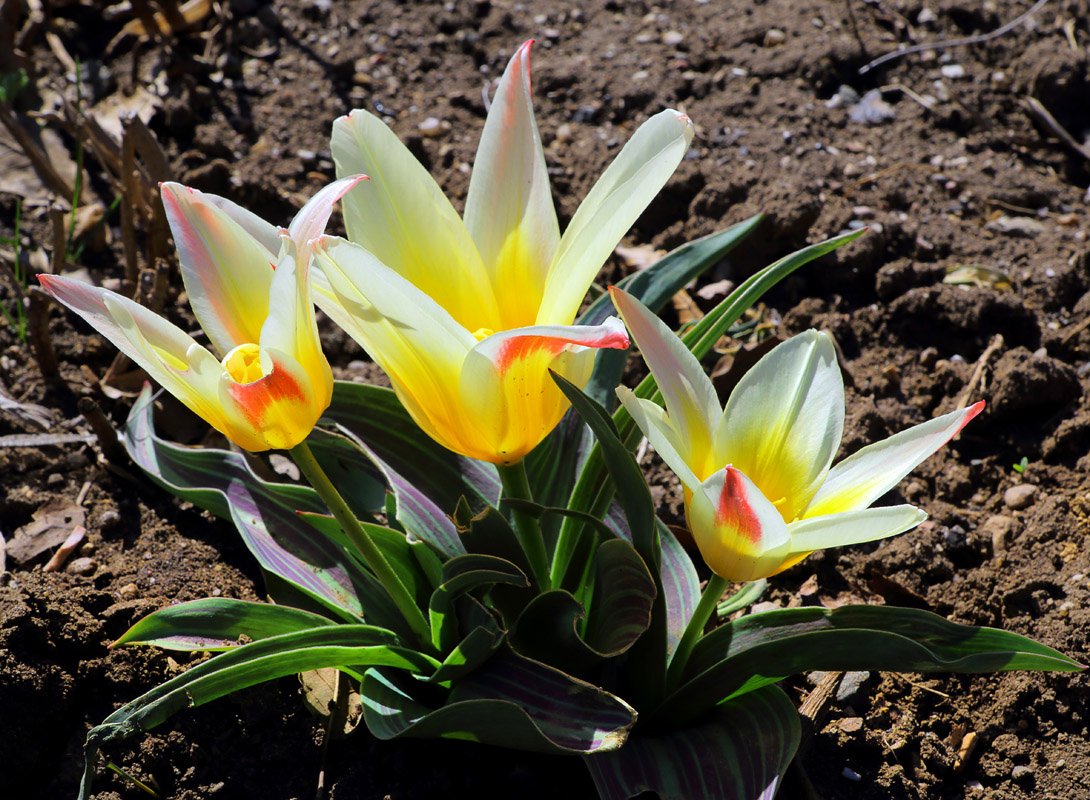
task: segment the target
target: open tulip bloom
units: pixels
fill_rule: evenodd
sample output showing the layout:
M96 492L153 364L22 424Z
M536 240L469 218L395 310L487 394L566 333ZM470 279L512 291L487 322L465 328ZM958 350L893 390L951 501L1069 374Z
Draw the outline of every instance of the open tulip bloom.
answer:
M349 241L328 237L317 243L316 303L352 336L388 374L398 396L419 426L440 444L461 454L499 464L516 464L553 429L569 405L549 376L549 368L581 387L590 377L596 348L627 348L628 338L616 317L594 326L571 325L593 279L612 250L675 169L688 148L694 129L688 117L669 109L644 122L589 193L561 238L530 96L530 45L527 41L512 58L500 82L486 120L467 197L464 223L433 179L381 119L359 109L334 122L331 148L339 175L367 172L371 182L344 197L344 215Z
M167 320L125 296L69 278L40 275L41 285L57 300L71 308L181 401L240 447L252 451L293 447L303 441L331 400L332 376L318 339L308 279L311 240L321 233L336 201L365 176L352 176L329 184L308 202L286 230L279 229L226 199L172 183L161 184L162 199L177 247L184 284L195 316L222 360Z
M983 409L984 402L939 417L867 446L831 468L842 437L844 421L844 385L831 339L812 329L778 345L743 376L722 409L712 383L695 358L666 325L631 296L613 288L611 295L666 400L664 409L620 386L617 395L648 439L683 484L688 523L702 556L716 575L731 581L749 581L773 575L800 561L815 550L882 539L912 529L926 518L926 513L910 505L870 508L871 504L898 484L911 470L946 443Z

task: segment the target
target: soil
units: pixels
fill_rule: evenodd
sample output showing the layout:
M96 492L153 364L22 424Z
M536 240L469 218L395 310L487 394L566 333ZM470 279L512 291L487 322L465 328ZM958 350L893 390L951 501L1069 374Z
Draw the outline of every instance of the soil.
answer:
M58 122L60 96L103 119L142 87L155 96L147 123L165 153L170 178L226 196L279 225L334 174L327 141L332 120L357 106L383 114L461 208L492 82L521 41L534 37L535 103L562 225L638 123L667 105L693 118L699 134L673 179L629 233L625 245L668 249L766 210L758 232L678 301L678 321L774 258L847 229L870 226L861 240L799 271L765 299L758 319L779 336L818 326L835 335L849 387L845 452L980 397L989 405L962 435L907 478L890 499L918 504L932 515L918 530L878 545L818 553L774 580L762 602L778 605L885 601L1027 634L1084 662L1090 657L1090 460L1090 265L1087 157L1042 124L1025 99L1034 97L1077 142L1090 130L1087 2L1048 2L1030 20L989 41L904 56L860 75L860 66L900 46L953 40L993 30L1028 10L1029 0L812 0L538 3L480 0L432 3L230 0L175 34L118 36L131 17L91 2L0 3L0 70L24 65L31 78L15 109L36 111L74 157L78 140ZM5 395L0 424L0 531L9 543L0 606L0 797L71 798L77 793L84 733L118 707L185 667L188 658L148 649L106 649L141 615L172 602L213 595L258 599L264 594L257 568L229 525L173 499L136 474L102 468L97 445L83 440L20 447L11 435L87 434L78 399L90 396L119 425L133 400L100 384L114 351L71 314L53 307L47 322L61 377L44 379L33 353L8 324L0 325L0 379ZM1012 673L992 676L855 675L815 727L799 762L819 798L1075 799L1090 792L1090 686L1084 676ZM111 760L170 799L313 797L323 763L322 722L303 709L297 680L285 678L177 716L145 737L110 749ZM452 742L378 742L361 731L329 745L324 777L332 798L595 797L581 763ZM42 571L51 551L19 563L10 550L13 534L50 503L72 522L82 513L88 537L64 570ZM120 215L110 210L73 265L98 283L124 277ZM28 188L19 217L23 253L54 251L49 208ZM338 378L375 376L358 347L328 324L322 337ZM85 203L116 196L99 156L84 143ZM97 800L144 797L134 784L102 769L95 787ZM164 415L171 437L194 444L206 432L182 413ZM677 513L677 488L650 459L647 466L666 513ZM0 237L14 237L17 197L9 182L0 194ZM165 313L194 330L173 272ZM14 309L15 285L7 269L0 272L4 308ZM820 675L787 685L800 702ZM807 796L797 771L780 796ZM631 268L620 257L602 273L605 282ZM81 81L63 62L78 58Z

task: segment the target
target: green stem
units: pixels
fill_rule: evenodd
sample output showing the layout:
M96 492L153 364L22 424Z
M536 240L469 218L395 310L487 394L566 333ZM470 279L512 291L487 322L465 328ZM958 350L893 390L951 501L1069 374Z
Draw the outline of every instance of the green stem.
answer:
M317 492L354 545L365 562L388 593L412 630L426 649L434 651L430 627L405 585L380 550L360 524L338 491L326 475L306 443L302 442L290 450L292 457L311 485Z
M549 587L549 577L548 558L541 529L537 519L523 510L511 508L516 534L530 564L533 576L542 592ZM533 498L523 460L513 465L496 465L503 489L504 497L533 502Z
M667 674L667 695L674 691L678 686L692 650L703 633L704 628L728 585L727 581L713 573L708 581L695 610L686 627L670 662Z

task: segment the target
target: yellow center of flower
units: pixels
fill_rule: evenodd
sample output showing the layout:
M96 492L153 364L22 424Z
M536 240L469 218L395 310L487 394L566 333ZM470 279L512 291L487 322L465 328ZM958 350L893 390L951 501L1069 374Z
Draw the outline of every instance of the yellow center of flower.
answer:
M252 383L264 377L260 359L260 347L256 344L248 343L237 346L226 355L223 361L223 365L229 376L238 384L247 384Z
M481 341L490 336L495 332L491 329L482 327L473 332L473 336L479 341Z

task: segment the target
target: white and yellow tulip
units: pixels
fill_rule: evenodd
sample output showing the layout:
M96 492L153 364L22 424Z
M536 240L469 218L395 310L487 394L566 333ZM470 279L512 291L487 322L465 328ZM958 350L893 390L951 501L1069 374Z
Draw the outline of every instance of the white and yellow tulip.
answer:
M642 125L589 193L561 237L530 97L529 41L512 58L500 82L484 126L462 220L432 178L381 119L358 109L334 122L331 148L339 175L366 171L372 181L344 198L344 215L349 241L327 237L317 244L317 264L313 274L317 304L352 336L386 372L402 402L425 433L454 452L499 464L516 464L553 429L569 405L548 374L550 368L581 387L589 380L597 347L626 348L629 341L619 320L612 318L597 326L571 325L593 279L612 250L679 164L694 133L690 120L676 111L665 110Z
M686 515L697 547L713 572L730 581L748 581L772 575L795 564L815 550L872 541L905 532L926 519L926 513L910 505L870 508L871 504L897 485L909 472L958 433L984 407L984 401L934 419L866 447L832 467L832 461L840 445L844 423L844 389L832 339L812 329L776 346L743 376L722 409L712 383L695 358L666 325L630 295L612 288L611 296L663 394L666 410L620 386L617 396L684 487Z
M173 183L162 183L161 194L178 251L182 276L193 311L220 358L164 318L124 296L68 278L42 274L39 279L46 291L89 323L184 404L241 447L251 451L293 447L304 439L331 400L332 375L319 343L309 285L310 241L322 233L335 202L364 176L354 176L331 183L308 202L286 230L277 228L229 201Z

